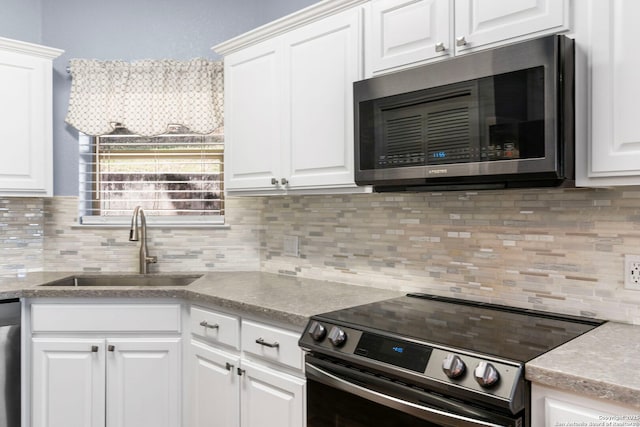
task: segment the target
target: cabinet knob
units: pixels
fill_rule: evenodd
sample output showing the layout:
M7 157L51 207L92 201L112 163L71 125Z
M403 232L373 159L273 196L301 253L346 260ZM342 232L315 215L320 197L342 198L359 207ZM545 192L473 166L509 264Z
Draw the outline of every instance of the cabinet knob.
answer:
M460 47L463 46L467 45L467 42L465 36L461 36L456 38L456 46Z
M91 348L91 352L96 353L99 351L99 347L95 345L94 344Z
M242 376L245 372L245 370L240 368L237 368L237 374L238 376Z
M440 43L436 43L435 47L435 51L438 52L442 52L446 51L446 48L443 42L438 42Z
M271 178L271 185L276 185L278 184L278 180L275 178Z
M233 370L234 367L235 366L229 363L227 361L225 366L226 370L231 371Z
M113 345L108 345L107 350L110 352L114 352L115 350L115 346Z
M285 178L281 178L281 182L280 180L281 185L286 186L288 184L288 180Z

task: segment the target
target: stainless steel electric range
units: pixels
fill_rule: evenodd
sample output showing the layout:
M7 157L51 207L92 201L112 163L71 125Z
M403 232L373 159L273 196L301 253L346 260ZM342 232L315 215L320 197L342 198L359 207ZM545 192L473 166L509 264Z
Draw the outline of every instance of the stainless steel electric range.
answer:
M525 363L542 354L600 325L603 321L420 294L407 296L318 315L311 318L299 342L306 351L307 399L307 427L368 427L383 426L404 427L443 426L530 426L530 386L524 375Z

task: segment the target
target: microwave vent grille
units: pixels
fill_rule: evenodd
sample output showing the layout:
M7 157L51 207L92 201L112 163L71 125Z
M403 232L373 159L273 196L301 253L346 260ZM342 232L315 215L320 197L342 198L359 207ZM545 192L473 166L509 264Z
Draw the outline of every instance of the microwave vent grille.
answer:
M462 107L458 108L431 112L427 114L427 131L426 135L428 158L428 163L433 164L444 163L448 163L455 160L462 161L469 158L469 145L470 137L469 116L470 112L468 107Z
M423 151L422 146L422 121L420 115L413 116L390 119L386 122L386 131L385 138L387 142L387 155L407 155L420 153Z

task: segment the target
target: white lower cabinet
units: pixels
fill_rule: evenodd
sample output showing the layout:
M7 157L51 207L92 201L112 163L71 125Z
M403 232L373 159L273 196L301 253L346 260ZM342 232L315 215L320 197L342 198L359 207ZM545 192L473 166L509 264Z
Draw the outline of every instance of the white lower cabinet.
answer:
M236 373L240 363L239 356L230 354L205 344L192 340L190 361L192 382L190 403L191 417L189 427L239 427L240 383L240 378Z
M105 425L105 403L106 385L104 340L71 338L53 338L49 339L32 339L32 387L31 400L32 426L63 427L96 427Z
M242 364L241 397L241 427L301 427L306 426L304 406L305 380L243 359Z
M620 417L629 416L628 420L637 420L640 415L640 410L617 404L606 400L592 398L539 385L532 384L532 415L531 426L536 427L580 425L625 425Z
M201 319L192 331L189 378L190 427L304 427L306 423L305 400L306 382L298 359L302 359L302 352L297 346L297 341L291 341L291 337L298 335L293 332L258 322L236 319L238 328L227 320L231 317L211 311L207 314L204 308L192 308L191 317ZM225 337L224 342L212 334L204 334L206 328L217 330L219 337ZM226 319L227 323L213 323L213 319ZM248 347L249 341L259 348Z
M182 395L181 390L181 365L180 360L181 338L132 338L128 339L110 339L106 341L107 352L106 369L107 384L106 427L175 427L181 425L181 417L180 404Z
M124 314L136 312L143 321L163 306L156 304L146 313L144 304L128 305L124 304L100 305L103 314L109 312L111 320L95 311L91 323L80 310L69 310L71 305L51 304L32 304L31 309L31 367L30 414L32 427L178 427L182 425L182 342L179 316L162 326L163 332L141 330L135 321L128 327L120 321ZM167 303L165 312L171 313L180 312L180 305ZM78 303L75 308L81 309L83 305ZM90 331L84 327L92 324ZM117 323L119 328L109 327ZM74 325L83 332L74 330Z

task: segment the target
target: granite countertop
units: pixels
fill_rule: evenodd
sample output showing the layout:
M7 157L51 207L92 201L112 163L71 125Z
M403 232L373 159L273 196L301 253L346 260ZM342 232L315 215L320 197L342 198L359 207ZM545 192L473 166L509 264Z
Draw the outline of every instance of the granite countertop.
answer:
M312 315L401 296L401 292L258 272L205 272L201 278L186 286L156 287L143 286L117 287L81 287L39 286L42 284L76 274L89 275L89 273L59 272L28 273L25 277L0 277L0 299L21 298L172 298L209 305L282 324L301 331ZM533 360L526 365L526 378L532 382L591 397L604 399L640 409L640 376L629 374L640 371L640 327L609 322ZM110 275L119 273L103 273Z
M640 409L640 376L636 373L640 371L640 326L609 322L527 363L525 370L527 379L533 382L590 397L607 400L620 404Z
M57 272L35 272L20 278L12 277L0 277L0 298L122 298L180 298L196 303L207 304L284 324L301 331L311 315L401 296L401 292L309 279L258 272L204 272L202 277L186 286L165 286L161 287L139 286L126 286L105 287L90 286L78 287L39 285L73 275L96 275L91 273ZM133 273L103 273L107 275L120 274L129 275Z

